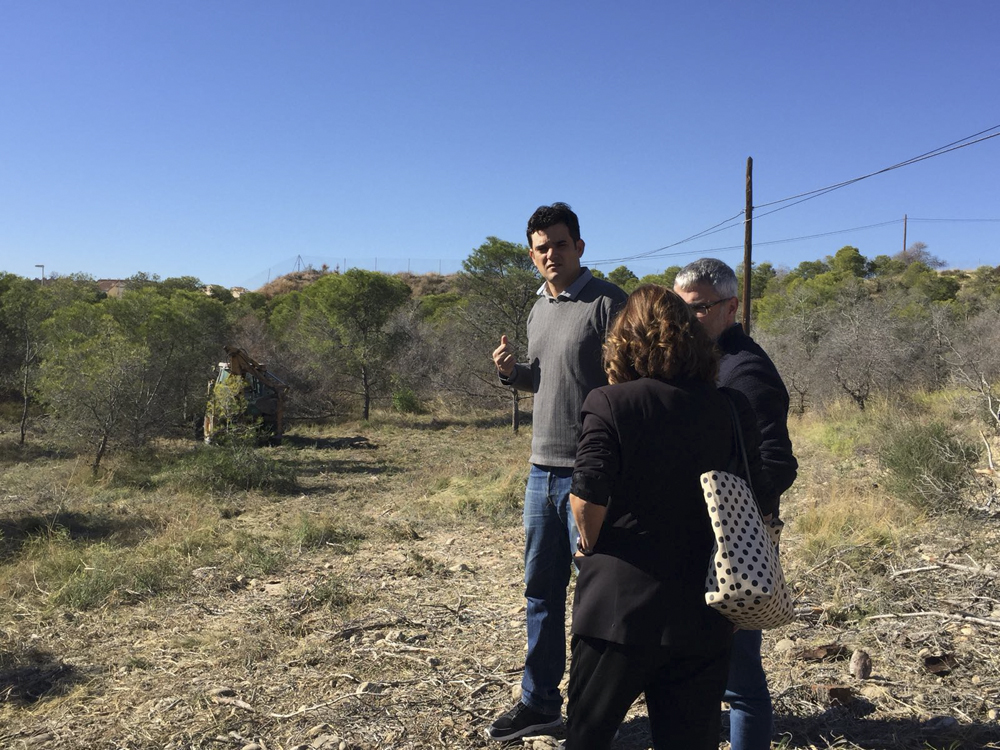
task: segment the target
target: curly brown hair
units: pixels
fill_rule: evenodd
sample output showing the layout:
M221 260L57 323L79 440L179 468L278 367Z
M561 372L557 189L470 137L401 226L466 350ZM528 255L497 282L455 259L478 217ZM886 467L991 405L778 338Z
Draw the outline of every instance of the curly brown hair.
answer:
M714 382L718 373L718 355L713 342L688 306L678 295L664 287L648 284L639 287L631 293L624 307L612 325L604 345L604 367L611 384L627 382L643 377L662 379L687 378Z

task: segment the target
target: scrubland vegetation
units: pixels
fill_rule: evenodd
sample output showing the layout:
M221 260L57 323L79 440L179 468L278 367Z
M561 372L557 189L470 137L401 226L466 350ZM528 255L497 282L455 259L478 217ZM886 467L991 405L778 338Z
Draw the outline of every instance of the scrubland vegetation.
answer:
M486 747L483 729L519 684L524 642L520 511L530 439L530 406L497 384L487 355L502 331L519 343L538 281L522 248L490 237L457 277L392 277L360 271L309 274L237 300L204 294L199 280L134 277L122 299L104 299L89 278L67 277L38 282L0 275L0 431L0 747L230 748L361 748ZM1000 438L1000 268L944 273L920 246L896 257L869 260L853 247L791 270L754 267L754 334L772 352L792 394L791 434L802 469L784 502L783 556L801 617L790 626L766 634L765 657L776 705L776 746L791 748L1000 748L1000 497L993 462ZM192 439L211 369L226 342L244 347L292 384L291 423L282 446L261 447L247 434L207 446ZM622 728L620 748L650 747L641 703ZM872 656L871 674L853 674L848 660L856 649ZM618 268L611 275L628 288L640 282ZM670 284L674 268L654 280Z

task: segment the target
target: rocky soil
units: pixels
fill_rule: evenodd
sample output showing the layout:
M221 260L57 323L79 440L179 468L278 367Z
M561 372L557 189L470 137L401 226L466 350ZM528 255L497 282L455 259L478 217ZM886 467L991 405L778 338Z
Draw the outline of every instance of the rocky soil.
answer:
M444 469L471 477L488 474L500 453L513 466L527 453L525 438L462 426L368 434L375 449L356 443L339 450L318 440L309 464L351 467L349 471L304 470L302 497L247 499L235 522L259 530L278 528L288 516L341 505L363 531L355 544L333 543L292 555L275 575L230 577L220 568L193 568L185 595L148 598L81 612L37 605L28 598L0 602L0 748L190 748L222 750L485 748L484 728L517 697L524 643L521 549L523 536L516 519L490 523L434 505ZM775 748L1000 748L1000 565L980 555L1000 542L1000 520L986 512L971 526L929 526L924 538L886 556L877 582L845 550L806 567L795 562L796 526L790 521L784 538L801 616L796 623L765 635L765 659L776 707ZM627 718L615 747L624 750L651 747L641 701ZM893 601L885 616L860 619L850 606L874 588ZM45 506L47 499L8 496L7 516ZM814 499L804 483L784 503L786 519ZM525 739L529 747L552 748L558 737Z

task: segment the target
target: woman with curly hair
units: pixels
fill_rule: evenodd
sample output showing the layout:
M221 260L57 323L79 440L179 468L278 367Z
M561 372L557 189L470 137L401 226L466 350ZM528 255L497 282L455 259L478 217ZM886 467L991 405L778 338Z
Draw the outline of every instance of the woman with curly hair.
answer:
M609 332L603 352L610 385L593 390L583 403L583 426L572 480L571 505L581 537L576 560L579 567L572 621L572 660L568 693L568 750L609 747L619 724L640 692L645 694L654 748L718 749L722 696L726 685L732 624L704 603L705 578L714 542L699 479L704 471L739 467L729 399L735 404L748 453L753 483L760 478L759 435L748 401L738 392L715 388L719 357L711 340L683 300L667 288L645 284L634 291Z

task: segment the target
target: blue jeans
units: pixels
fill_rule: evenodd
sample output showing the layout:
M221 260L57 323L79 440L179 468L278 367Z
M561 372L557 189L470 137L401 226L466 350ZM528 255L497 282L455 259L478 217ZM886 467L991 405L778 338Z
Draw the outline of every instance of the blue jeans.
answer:
M525 587L528 646L522 683L522 702L533 709L547 715L560 714L562 700L558 687L565 670L566 658L565 621L566 599L572 561L572 551L576 546L577 531L569 504L572 467L549 467L532 465L527 482L523 516L525 532Z
M733 637L728 681L723 700L730 704L730 734L731 750L767 750L771 747L772 727L772 704L761 660L762 631L738 630Z

